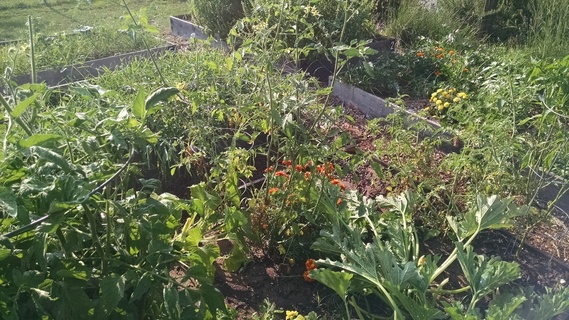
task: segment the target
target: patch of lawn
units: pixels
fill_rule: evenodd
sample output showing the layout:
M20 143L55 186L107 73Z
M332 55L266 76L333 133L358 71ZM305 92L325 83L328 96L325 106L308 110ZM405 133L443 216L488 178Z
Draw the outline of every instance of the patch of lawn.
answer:
M27 29L26 24L28 14L35 19L35 30L40 33L49 34L77 29L83 26L103 26L120 28L123 23L121 17L128 14L121 0L4 0L0 5L0 41L26 38ZM169 29L169 16L185 13L189 11L187 0L126 0L127 5L134 14L145 8L150 23L164 31Z

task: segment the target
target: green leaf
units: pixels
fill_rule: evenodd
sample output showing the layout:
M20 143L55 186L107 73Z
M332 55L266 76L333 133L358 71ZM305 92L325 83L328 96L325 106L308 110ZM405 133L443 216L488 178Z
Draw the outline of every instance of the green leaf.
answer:
M328 269L315 269L310 272L310 277L318 281L332 289L338 294L343 301L346 301L348 290L350 286L353 275L343 271L339 272Z
M528 299L524 295L513 296L510 294L499 294L490 302L490 306L487 312L486 316L486 320L494 320L509 319L513 319L512 315L517 308L524 302Z
M40 95L39 93L36 93L25 100L16 105L12 111L11 116L15 118L19 118L22 113L32 104L35 102Z
M16 195L12 192L12 190L6 187L0 186L0 208L1 208L10 216L14 218L17 216L18 212L17 199Z
M145 103L145 107L147 111L149 110L157 104L161 102L165 102L171 97L179 93L178 89L174 87L165 87L167 88L162 88L158 89L153 92L146 98Z
M49 142L56 141L62 139L63 137L59 135L55 134L35 134L28 138L19 142L19 145L24 148L26 148L34 146L43 145Z
M132 105L132 112L135 117L139 120L143 121L146 116L145 99L145 92L142 90L140 90L137 95Z
M67 172L71 172L71 166L68 162L63 156L56 152L50 149L45 148L38 146L31 146L30 149L31 153L37 155L41 159L54 164L58 166L62 169Z
M181 311L182 313L181 307L179 303L179 296L177 288L170 285L164 288L163 293L164 303L168 315L168 319L177 320L175 319L180 319Z
M125 288L125 281L124 276L119 276L116 274L111 274L102 279L100 286L100 298L98 302L97 306L95 310L95 314L98 319L107 319L108 317L118 304L123 297Z
M134 302L140 300L154 285L151 274L145 273L140 279L138 282L134 291L132 294L130 302Z
M1 261L7 258L11 255L12 250L5 248L0 248L0 261Z
M512 224L512 218L522 215L527 214L529 211L527 207L516 208L512 203L512 199L499 200L495 195L488 197L481 195L477 196L476 210L471 210L462 217L446 216L450 226L461 241L466 238L476 233L486 229L497 229L510 227Z

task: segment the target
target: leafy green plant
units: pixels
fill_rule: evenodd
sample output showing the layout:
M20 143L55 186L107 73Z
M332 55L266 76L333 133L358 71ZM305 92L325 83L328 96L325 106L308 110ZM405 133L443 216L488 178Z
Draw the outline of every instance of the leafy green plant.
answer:
M334 289L344 299L347 311L349 303L361 319L370 315L355 302L354 295L370 294L378 297L392 309L394 318L433 319L447 315L457 319L467 316L480 316L478 305L480 299L492 293L496 302L490 313L503 311L498 306L501 300L496 289L518 278L519 269L517 264L474 254L471 243L482 230L511 226L513 217L523 214L526 210L513 207L511 200L500 201L495 197L478 196L475 208L459 217L448 217L450 225L458 238L452 253L440 264L440 256L420 255L420 240L412 221L412 216L415 209L415 196L408 192L398 197L372 200L358 197L353 192L347 200L348 206L331 222L332 228L321 231L321 237L313 245L313 249L326 253L326 258L316 261L318 268L310 272L311 277ZM449 279L438 280L445 270L458 258L467 282L463 288L444 288ZM458 301L452 306L441 308L436 301L442 295L454 295L470 290L469 303L466 308ZM568 307L562 300L566 290L561 290L555 293L556 306L541 304L531 307L544 312L551 306L553 311L551 315L558 314ZM507 316L515 314L522 315L527 306L521 307L523 300L523 291L514 304L510 305ZM539 299L552 301L547 293ZM381 208L382 214L378 214L375 208Z
M222 39L224 39L228 36L231 29L238 20L244 17L244 8L247 4L247 1L237 0L216 0L212 1L206 0L191 0L189 3L191 13L196 22L212 32L214 35L218 36Z
M108 98L113 95L99 87L72 87L66 97L53 105L44 85L30 85L13 89L15 100L2 101L3 106L18 126L3 126L5 137L0 179L2 183L1 202L2 264L0 271L3 282L0 290L2 314L11 319L48 317L59 318L94 317L98 318L121 317L126 313L143 317L166 317L176 319L191 317L213 317L226 311L222 296L213 286L211 265L220 252L214 245L201 245L201 234L191 223L184 237L176 236L182 210L188 210L189 204L169 194L158 194L159 182L152 179L140 179L137 186L135 178L139 171L135 161L157 142L157 135L146 126L147 118L178 91L174 88L162 88L148 95L139 94L131 107L110 104ZM176 262L187 271L181 279L174 279L169 275ZM188 280L194 281L192 288L181 284Z

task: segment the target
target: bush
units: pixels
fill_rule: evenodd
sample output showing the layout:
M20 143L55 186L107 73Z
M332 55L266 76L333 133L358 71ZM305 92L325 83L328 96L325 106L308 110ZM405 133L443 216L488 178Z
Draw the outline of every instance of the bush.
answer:
M240 19L244 17L244 12L241 0L190 0L190 7L192 16L195 21L222 39L226 38L234 24Z
M274 38L283 48L303 48L307 46L329 48L340 43L349 43L354 40L364 40L372 38L374 34L373 19L373 2L369 0L360 1L338 0L287 0L282 3L276 3L270 0L250 0L246 14L247 18L242 23L242 31L266 38Z

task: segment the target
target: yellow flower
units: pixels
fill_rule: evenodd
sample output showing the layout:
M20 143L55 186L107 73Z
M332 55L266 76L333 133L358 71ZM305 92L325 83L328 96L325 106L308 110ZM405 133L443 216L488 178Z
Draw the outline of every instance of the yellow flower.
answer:
M463 99L467 99L467 97L468 97L466 93L462 92L459 92L457 95L458 97Z
M288 310L286 312L286 320L292 320L297 319L297 318L299 315L300 314L296 311L292 311Z
M458 103L462 100L458 97L455 97L453 100L453 102Z
M443 93L444 98L449 99L450 98L450 94L446 92Z
M438 105L437 109L440 111L442 111L444 108L444 106L442 105Z
M436 91L435 93L434 91L431 95L431 97L436 97L437 95Z
M446 102L442 105L446 108L448 108L450 105L450 103L448 102Z
M429 110L430 112L430 107L426 107L424 110L428 112Z
M435 104L436 103L437 105L441 105L444 103L440 100L436 100Z
M443 89L439 89L435 92L438 93L440 93L444 91Z

